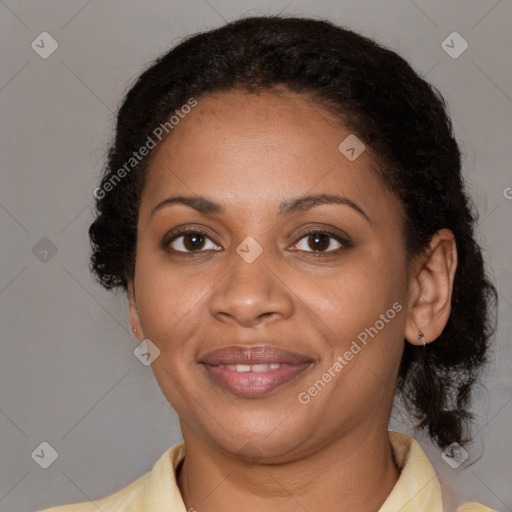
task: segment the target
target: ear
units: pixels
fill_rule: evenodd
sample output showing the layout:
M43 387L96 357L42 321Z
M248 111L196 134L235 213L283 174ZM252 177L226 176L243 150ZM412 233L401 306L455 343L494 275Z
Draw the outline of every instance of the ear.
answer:
M420 256L416 263L411 267L413 269L409 278L408 298L408 317L406 322L405 337L411 344L418 345L432 342L440 336L448 320L451 309L451 300L453 288L453 282L457 265L457 252L455 239L451 230L441 229L433 235L426 253ZM425 335L421 338L417 338L419 330Z
M133 280L129 280L127 284L127 294L129 302L129 318L132 332L136 338L141 340L145 338L144 337L141 326L140 319L140 313L137 305Z

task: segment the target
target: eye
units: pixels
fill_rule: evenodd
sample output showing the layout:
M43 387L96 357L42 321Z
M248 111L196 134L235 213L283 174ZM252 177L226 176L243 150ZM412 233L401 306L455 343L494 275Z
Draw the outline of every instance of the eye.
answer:
M212 250L217 251L222 249L215 244L207 233L198 229L183 229L172 233L164 237L160 245L164 249L170 248L172 251L180 253L197 253ZM316 229L303 234L299 239L292 247L300 251L316 253L334 253L338 251L342 248L347 248L351 246L349 240L334 233L323 230Z
M219 250L217 245L213 243L209 236L205 232L198 230L187 229L171 234L171 237L165 237L161 245L164 248L170 247L173 251L182 253L201 252L204 250Z
M340 236L330 232L316 229L303 235L293 247L306 252L313 252L317 253L322 252L326 252L330 253L335 252L342 248L346 248L350 247L350 242L346 239Z

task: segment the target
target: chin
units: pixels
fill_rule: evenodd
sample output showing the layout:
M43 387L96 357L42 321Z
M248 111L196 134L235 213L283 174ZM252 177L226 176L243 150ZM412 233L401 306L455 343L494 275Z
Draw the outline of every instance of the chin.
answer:
M230 454L238 457L254 459L250 462L256 464L255 460L266 461L270 463L288 460L287 454L302 451L312 437L312 429L307 429L305 420L297 423L296 415L288 413L283 415L269 416L268 411L251 414L247 413L239 415L235 418L223 421L222 426L217 423L210 423L204 430L211 442ZM229 428L223 429L226 424Z

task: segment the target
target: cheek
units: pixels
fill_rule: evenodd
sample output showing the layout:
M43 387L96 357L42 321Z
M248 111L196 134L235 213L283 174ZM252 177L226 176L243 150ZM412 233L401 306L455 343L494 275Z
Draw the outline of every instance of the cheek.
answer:
M155 342L162 352L173 353L183 351L186 343L204 319L203 313L209 292L214 284L207 273L198 270L190 269L186 272L168 262L141 255L140 260L140 271L137 277L138 295L143 331L145 336Z
M367 251L361 251L333 274L329 280L325 280L322 293L317 287L310 287L310 293L303 294L309 308L313 308L319 320L328 327L323 364L316 377L328 371L337 360L339 373L334 369L335 378L331 391L341 403L348 404L352 398L361 397L373 404L375 394L386 403L394 392L395 378L403 347L403 335L405 323L405 308L401 288L405 280L405 269L398 254L389 249L368 246Z
M209 391L198 388L202 381L195 379L195 358L197 350L197 339L205 320L204 313L209 290L214 283L209 282L208 275L196 273L185 273L167 263L145 260L141 256L140 267L145 269L137 277L140 288L140 308L144 336L152 341L158 346L160 353L151 366L156 380L163 394L180 416L188 422L196 422L192 404L201 404L203 394Z
M300 282L302 286L295 288L302 291L301 298L308 307L327 328L327 332L333 337L337 344L349 341L379 320L381 315L386 313L396 301L402 300L399 287L404 278L403 274L404 270L390 252L376 247L368 247L353 253L340 267L334 268L327 276L318 277L303 276ZM387 316L395 317L396 310L391 310Z

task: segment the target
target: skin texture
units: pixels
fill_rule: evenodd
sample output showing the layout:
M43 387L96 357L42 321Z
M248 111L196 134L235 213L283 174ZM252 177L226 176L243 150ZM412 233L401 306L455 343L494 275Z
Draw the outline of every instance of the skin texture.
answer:
M372 170L377 163L368 148L352 163L337 148L349 134L308 98L290 92L251 94L232 91L199 98L197 107L183 119L151 159L139 211L135 277L129 286L130 320L137 339L150 339L162 352L151 366L160 388L179 416L187 453L177 481L188 509L228 512L238 510L341 510L378 511L400 476L392 457L387 431L404 339L416 344L433 342L448 320L457 255L452 233L444 229L434 235L428 253L407 264L403 233L403 207ZM231 345L269 345L307 355L314 363L294 379L259 398L240 398L212 382L199 361L208 351ZM370 327L397 302L403 307L306 406L296 398L324 374L365 328ZM327 204L285 215L277 214L280 202L308 194L337 194L355 202L368 218L347 205ZM167 205L150 214L156 205L170 196L204 196L225 206L224 212L202 214L183 204ZM161 249L160 240L179 225L208 232L200 251L186 253L185 235ZM264 250L254 262L248 264L235 250L250 235ZM342 246L333 238L325 238L319 251L305 232L322 228L349 239L351 246ZM421 342L416 338L419 329L426 335Z

